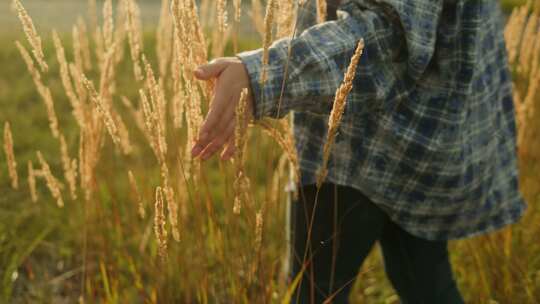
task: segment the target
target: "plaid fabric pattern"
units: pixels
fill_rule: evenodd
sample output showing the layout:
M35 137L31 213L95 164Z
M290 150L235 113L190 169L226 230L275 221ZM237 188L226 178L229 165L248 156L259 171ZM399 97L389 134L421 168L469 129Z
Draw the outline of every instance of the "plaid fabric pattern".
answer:
M322 151L327 131L327 125L335 91L340 84L358 41L363 37L366 45L346 107L329 163L328 181L357 188L389 214L392 220L414 235L432 240L460 238L484 233L517 221L527 207L518 189L518 173L516 157L516 133L511 81L503 35L503 23L497 0L353 0L341 2L337 20L317 24L312 0L299 10L299 35L276 41L270 48L266 83L261 87L262 49L238 54L250 74L255 106L255 120L264 117L281 117L292 111L294 116L294 131L304 184L316 183L316 173L322 162Z

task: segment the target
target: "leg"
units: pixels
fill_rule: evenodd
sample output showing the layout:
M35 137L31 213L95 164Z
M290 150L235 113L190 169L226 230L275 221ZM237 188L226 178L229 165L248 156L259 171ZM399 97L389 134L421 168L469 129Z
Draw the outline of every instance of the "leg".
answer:
M332 301L336 303L348 303L347 299L355 278L362 263L381 234L387 218L383 212L369 201L362 193L351 188L329 184L325 184L321 187L318 197L306 261L301 283L293 299L293 303L323 303L329 296L333 296ZM292 267L291 280L301 271L308 235L308 230L314 208L316 188L313 184L300 189L299 200L291 204L292 234L292 244L291 263ZM296 302L297 296L300 301Z
M429 304L433 303L444 304L460 304L464 302L460 294L453 276L448 254L447 241L429 241L414 236L400 228L395 223L391 222L384 228L380 243L382 248L386 272L389 279L396 290L403 304Z

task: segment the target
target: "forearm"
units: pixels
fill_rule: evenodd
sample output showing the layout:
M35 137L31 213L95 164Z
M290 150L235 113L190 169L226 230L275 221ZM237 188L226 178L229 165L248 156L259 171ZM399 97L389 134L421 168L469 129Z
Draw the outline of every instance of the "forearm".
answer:
M361 86L363 98L355 98L356 103L382 93L378 83L372 74L375 66L391 64L392 47L396 39L396 31L386 16L376 11L361 8L352 4L343 7L338 20L326 22L309 28L298 37L292 39L288 38L277 41L269 48L269 63L266 68L267 80L261 84L262 66L262 49L242 53L238 55L248 70L254 101L254 114L256 119L267 116L272 117L280 117L292 110L326 113L331 111L333 97L342 80L351 57L359 40L364 38L366 45L365 52L358 70L355 85ZM356 110L363 109L361 105L350 106Z

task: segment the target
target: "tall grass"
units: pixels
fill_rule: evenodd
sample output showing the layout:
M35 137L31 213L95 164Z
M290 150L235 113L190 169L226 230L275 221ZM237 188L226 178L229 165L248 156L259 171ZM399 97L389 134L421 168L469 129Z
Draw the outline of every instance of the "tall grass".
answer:
M1 120L9 119L11 128L4 142L10 162L0 163L1 190L7 190L13 182L13 164L28 164L28 173L17 166L19 190L11 190L0 202L0 263L1 301L6 302L165 303L277 303L287 297L285 216L287 196L283 189L289 181L288 172L297 172L297 162L288 122L263 121L260 125L237 130L237 152L232 163L214 159L204 163L190 157L189 149L196 137L211 96L212 84L197 81L190 75L195 66L217 56L258 46L237 36L241 0L226 5L227 1L162 0L161 19L155 33L142 33L139 9L135 0L107 1L100 7L91 0L88 16L80 18L70 35L53 34L42 39L19 1L15 5L28 37L28 43L0 50L9 69L5 73L24 75L21 81L10 86L9 99L17 100L16 104L6 104ZM507 37L515 78L517 115L519 122L521 186L529 204L528 213L521 223L497 233L451 244L456 275L469 303L540 303L540 226L540 212L536 206L540 187L538 177L538 96L540 35L534 25L538 18L530 4L515 10L508 24ZM260 1L252 1L250 16L266 47L272 39L292 34L295 10L283 1L269 1L265 18ZM380 259L374 254L361 274L352 299L362 303L398 302L383 275ZM233 23L224 14L227 8L233 13ZM210 27L212 18L218 21L218 27ZM0 80L0 95L7 86ZM324 19L324 8L320 8L320 19ZM36 89L28 89L33 80Z

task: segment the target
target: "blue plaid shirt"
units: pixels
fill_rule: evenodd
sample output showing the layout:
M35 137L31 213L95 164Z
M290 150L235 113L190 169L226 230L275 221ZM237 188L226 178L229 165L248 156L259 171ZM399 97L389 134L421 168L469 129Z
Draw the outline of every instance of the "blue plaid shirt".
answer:
M326 139L328 118L335 92L341 82L357 43L362 37L366 44L329 161L327 181L358 188L380 207L400 226L414 235L428 239L449 239L470 236L497 229L518 220L526 207L518 188L518 176L516 156L516 133L511 81L503 35L503 22L497 0L350 0L340 4L337 20L317 24L312 0L299 11L300 36L277 40L270 48L267 82L261 87L262 49L238 54L249 73L255 103L254 118L281 117L291 111L294 115L294 131L304 184L315 183L317 171L322 164L322 148ZM281 103L280 96L288 63L288 71ZM289 44L292 55L287 59Z

